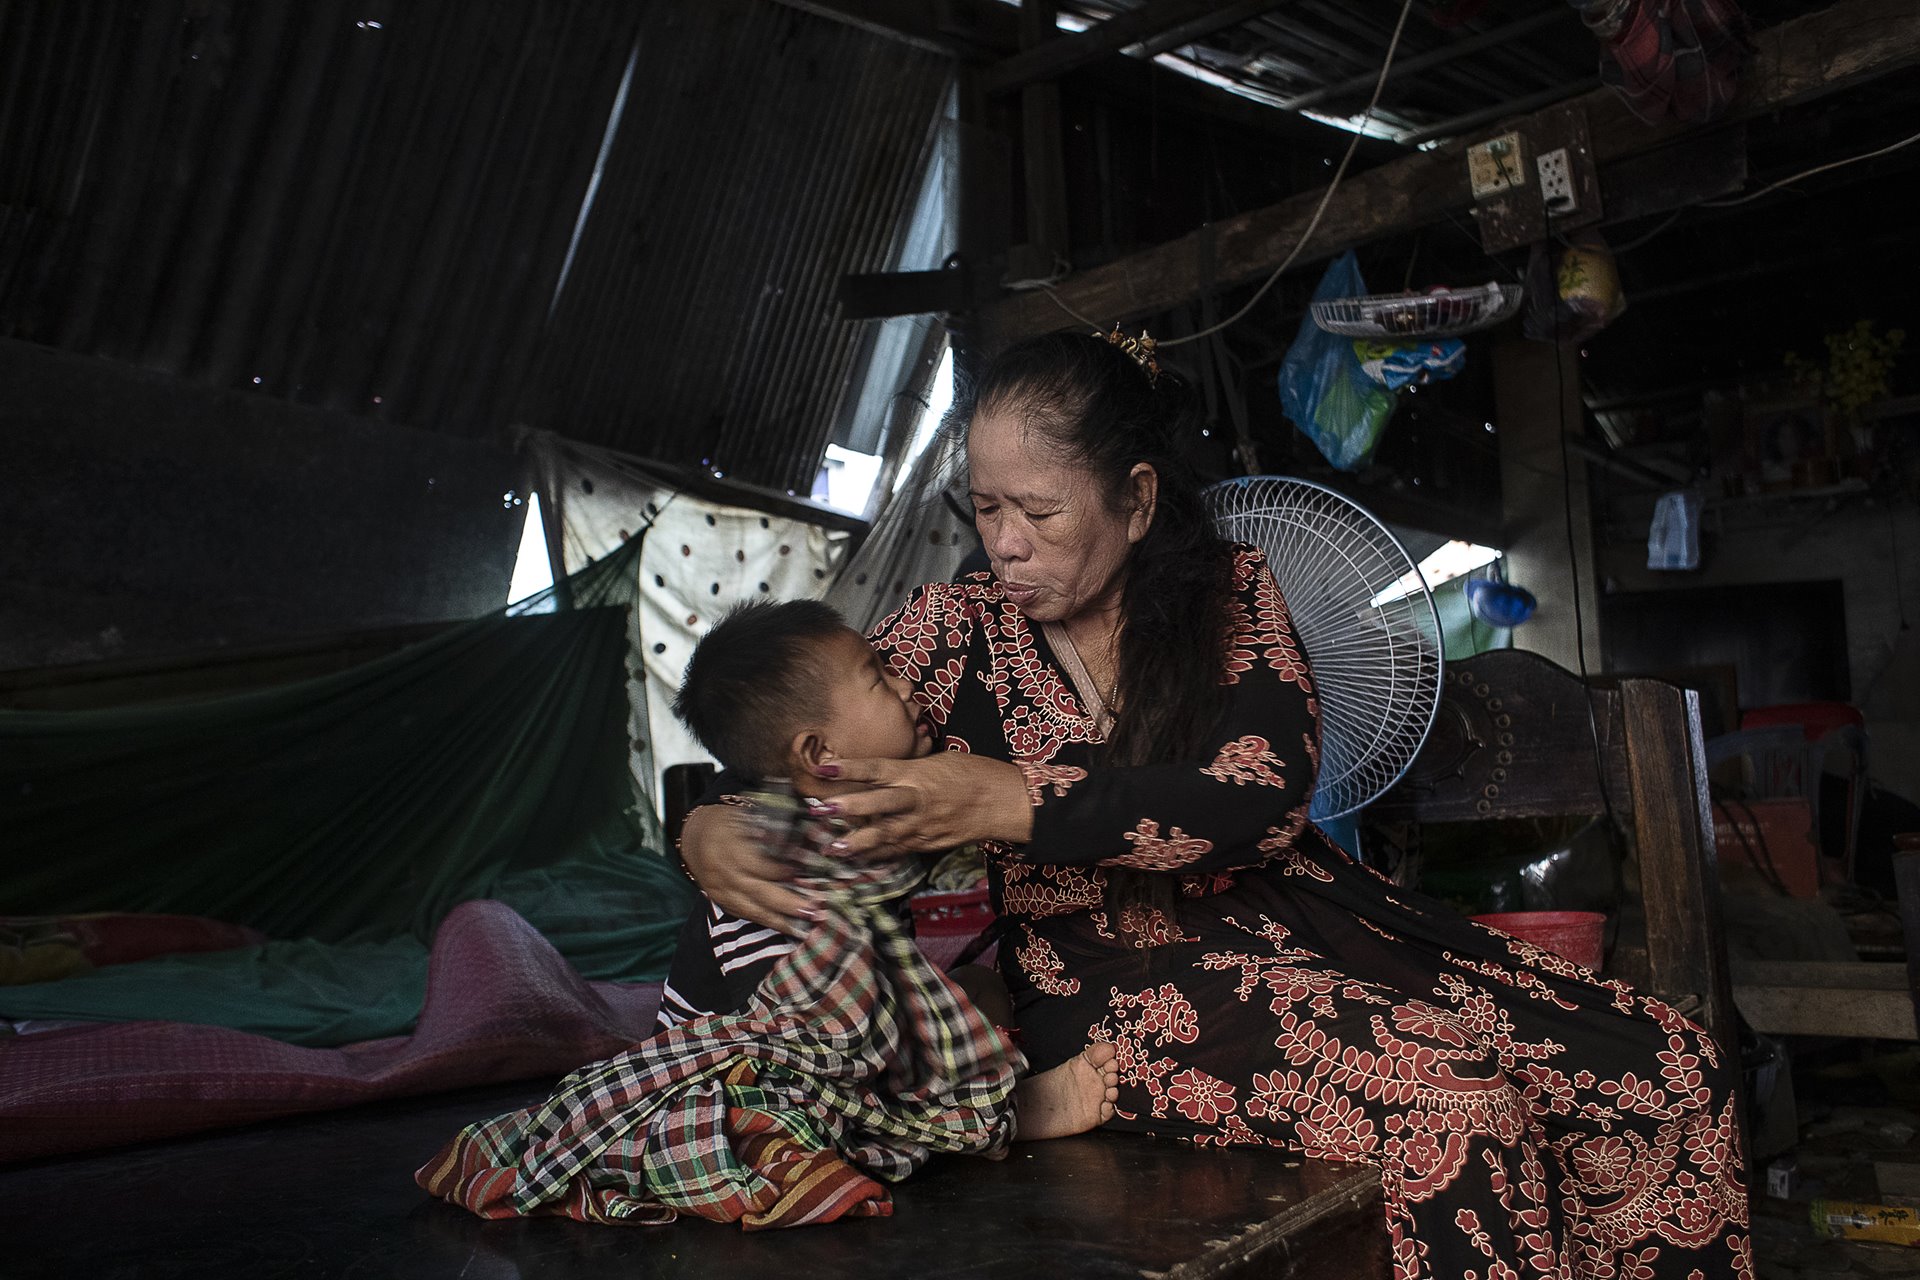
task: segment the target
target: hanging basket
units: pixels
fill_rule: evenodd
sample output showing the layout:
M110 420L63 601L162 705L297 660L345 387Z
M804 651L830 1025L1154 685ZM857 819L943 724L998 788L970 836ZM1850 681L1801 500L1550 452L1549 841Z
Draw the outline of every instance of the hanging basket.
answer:
M1458 335L1489 327L1513 315L1521 303L1523 294L1521 285L1490 283L1476 288L1442 289L1426 293L1380 294L1312 302L1311 313L1316 325L1328 331L1350 337L1385 339L1417 339Z

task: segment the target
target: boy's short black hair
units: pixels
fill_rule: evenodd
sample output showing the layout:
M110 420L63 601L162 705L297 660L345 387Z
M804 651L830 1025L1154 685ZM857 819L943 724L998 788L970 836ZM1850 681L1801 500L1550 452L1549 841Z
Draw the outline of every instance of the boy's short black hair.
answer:
M824 715L825 674L817 663L818 642L851 629L834 608L816 600L749 602L733 607L697 644L673 703L673 711L706 749L728 769L760 779L784 774L789 739L806 721Z

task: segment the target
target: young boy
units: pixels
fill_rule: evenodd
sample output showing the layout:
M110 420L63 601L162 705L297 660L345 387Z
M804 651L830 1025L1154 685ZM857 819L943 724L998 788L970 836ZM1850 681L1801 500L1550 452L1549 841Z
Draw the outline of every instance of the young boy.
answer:
M753 780L737 789L750 793L771 788L805 802L830 799L859 785L815 777L814 768L841 759L918 758L936 750L936 734L905 681L886 673L873 649L829 606L812 600L739 605L710 630L696 646L673 711L734 777ZM704 899L683 928L663 994L659 1025L664 1029L701 1015L738 1010L797 941L734 915ZM1091 1044L1079 1058L1020 1081L1015 1091L1016 1139L1028 1140L1082 1133L1111 1117L1118 1084L1112 1045ZM971 967L950 976L994 1024L1011 1021L1005 989L992 971ZM797 827L821 820L800 818Z
M920 953L898 912L921 875L918 865L903 859L848 860L831 854L835 831L805 803L846 788L817 780L811 770L840 758L907 757L932 751L935 737L904 683L888 676L867 644L824 605L754 604L731 613L698 645L675 709L736 777L755 780L742 794L801 883L818 893L820 909L801 937L789 939L706 905L690 919L671 971L671 1003L655 1036L567 1076L542 1103L467 1126L415 1175L422 1188L483 1217L554 1215L605 1224L662 1224L685 1212L755 1230L891 1213L882 1182L906 1178L936 1151L1000 1156L1010 1141L1081 1133L1112 1117L1118 1087L1113 1045L1095 1044L1062 1066L1021 1080L1026 1061L1004 1033Z

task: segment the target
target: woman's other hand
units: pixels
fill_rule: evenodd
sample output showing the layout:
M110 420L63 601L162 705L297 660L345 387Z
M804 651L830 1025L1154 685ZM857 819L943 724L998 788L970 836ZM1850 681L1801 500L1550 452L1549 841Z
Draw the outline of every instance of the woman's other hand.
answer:
M1032 835L1032 810L1023 773L1013 764L960 752L942 752L917 760L851 759L820 767L820 776L865 784L867 789L838 796L832 801L833 811L856 826L836 847L850 856L936 851L984 840L1024 844Z
M796 938L806 932L817 909L813 898L790 885L784 866L761 845L761 829L741 808L711 803L688 814L683 827L680 851L684 863L705 894L725 911Z

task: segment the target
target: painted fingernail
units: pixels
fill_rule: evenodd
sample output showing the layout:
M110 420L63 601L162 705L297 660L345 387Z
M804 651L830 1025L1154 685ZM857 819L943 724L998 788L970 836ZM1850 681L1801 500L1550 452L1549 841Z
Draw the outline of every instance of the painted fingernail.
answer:
M849 851L850 847L847 841L843 840L836 840L828 845L829 852L845 855Z
M823 764L816 766L815 771L818 776L831 779L839 777L841 772L840 767L832 764Z
M839 805L828 802L815 801L811 806L812 812L820 816L839 816L842 811Z

